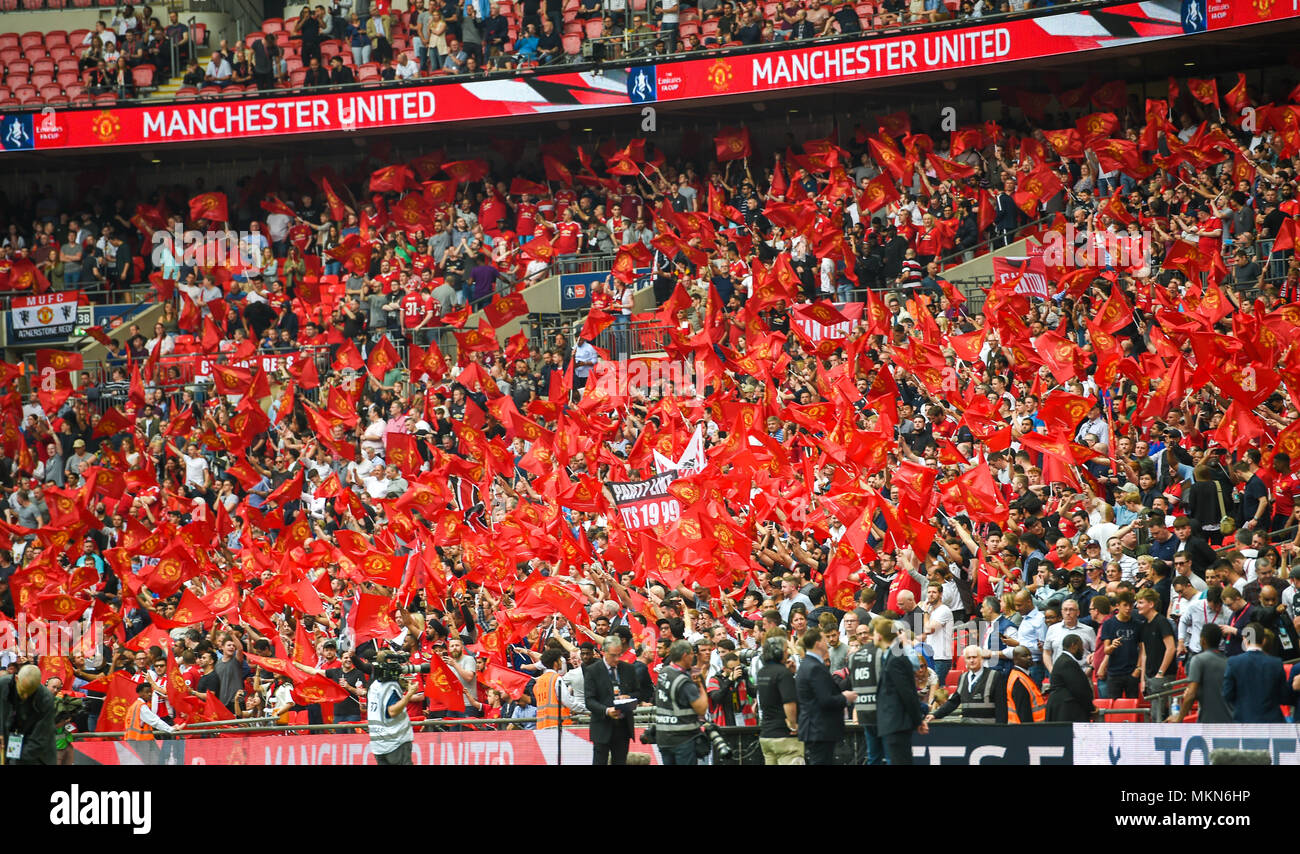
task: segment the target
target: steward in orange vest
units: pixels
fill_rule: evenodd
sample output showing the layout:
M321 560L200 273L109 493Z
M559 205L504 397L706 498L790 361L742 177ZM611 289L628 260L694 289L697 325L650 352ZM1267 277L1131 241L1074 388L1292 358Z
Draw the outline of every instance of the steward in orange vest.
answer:
M571 716L562 691L563 684L560 678L559 668L563 666L563 654L557 650L549 649L542 655L541 662L547 669L535 679L532 688L533 696L537 710L537 730L559 727L561 719L566 727L572 725Z
M1017 646L1013 652L1014 667L1007 677L1007 723L1014 724L1033 722L1043 722L1046 717L1046 701L1041 691L1028 674L1028 669L1032 663L1032 655L1027 647Z

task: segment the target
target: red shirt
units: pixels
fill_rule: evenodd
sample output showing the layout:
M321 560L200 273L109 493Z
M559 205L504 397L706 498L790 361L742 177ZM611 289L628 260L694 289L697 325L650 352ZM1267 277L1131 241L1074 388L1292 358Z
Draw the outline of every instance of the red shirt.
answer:
M554 208L557 214L562 214L563 210L572 205L576 205L577 201L577 195L575 191L571 189L561 189L554 194Z
M582 229L581 224L575 221L559 222L556 226L556 236L554 242L554 249L557 254L571 254L577 252Z
M386 274L382 274L375 276L375 281L382 282L382 293L387 294L391 293L393 286L400 280L402 273L398 270L391 270Z
M437 312L437 305L428 293L411 291L404 296L401 302L401 309L404 327L411 328L419 326L425 314Z
M495 195L491 195L482 202L478 215L479 223L488 234L496 237L499 233L499 225L506 215L507 209L503 201Z
M521 235L534 233L538 208L537 204L529 202L521 202L516 205L516 231Z

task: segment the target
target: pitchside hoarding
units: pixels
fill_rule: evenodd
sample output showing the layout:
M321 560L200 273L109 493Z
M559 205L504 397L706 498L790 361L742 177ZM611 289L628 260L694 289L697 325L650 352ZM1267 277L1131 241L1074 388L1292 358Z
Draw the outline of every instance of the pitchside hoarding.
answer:
M0 118L0 147L5 151L58 150L302 135L544 115L558 118L570 113L656 102L670 103L868 80L901 80L919 74L997 65L1136 45L1300 17L1300 7L1284 0L1160 0L1049 14L977 26L944 28L922 32L869 35L861 39L670 61L658 64L584 71L558 71L496 79L458 80L390 88L162 105L125 106L7 114Z

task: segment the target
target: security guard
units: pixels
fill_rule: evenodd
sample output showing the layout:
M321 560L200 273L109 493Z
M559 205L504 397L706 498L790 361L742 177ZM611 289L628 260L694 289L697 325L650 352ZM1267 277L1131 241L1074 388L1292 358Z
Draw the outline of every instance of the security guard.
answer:
M1013 669L1007 678L1006 689L1007 722L1013 724L1046 721L1046 700L1040 689L1030 676L1028 671L1033 662L1032 655L1028 647L1018 646L1013 651Z
M1006 678L998 669L985 666L981 648L975 644L964 649L963 656L967 668L960 678L957 689L941 707L927 717L927 721L946 717L960 706L963 722L1007 724Z
M855 717L864 732L864 752L859 758L860 764L873 765L885 765L883 744L876 729L877 694L882 662L882 650L873 643L871 624L867 622L858 625L856 635L861 643L860 648L849 656L846 662L851 690L858 695L854 705Z
M701 736L701 717L708 712L708 700L701 670L696 667L694 647L683 639L671 643L666 656L667 663L660 673L655 689L655 724L656 738L663 765L697 765L696 742Z

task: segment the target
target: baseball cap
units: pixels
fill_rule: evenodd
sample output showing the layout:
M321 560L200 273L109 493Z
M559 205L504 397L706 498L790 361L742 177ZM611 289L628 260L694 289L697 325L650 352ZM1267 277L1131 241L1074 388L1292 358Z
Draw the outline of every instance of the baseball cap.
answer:
M85 447L86 443L83 439L76 439L73 443L73 447L76 448L81 447Z

